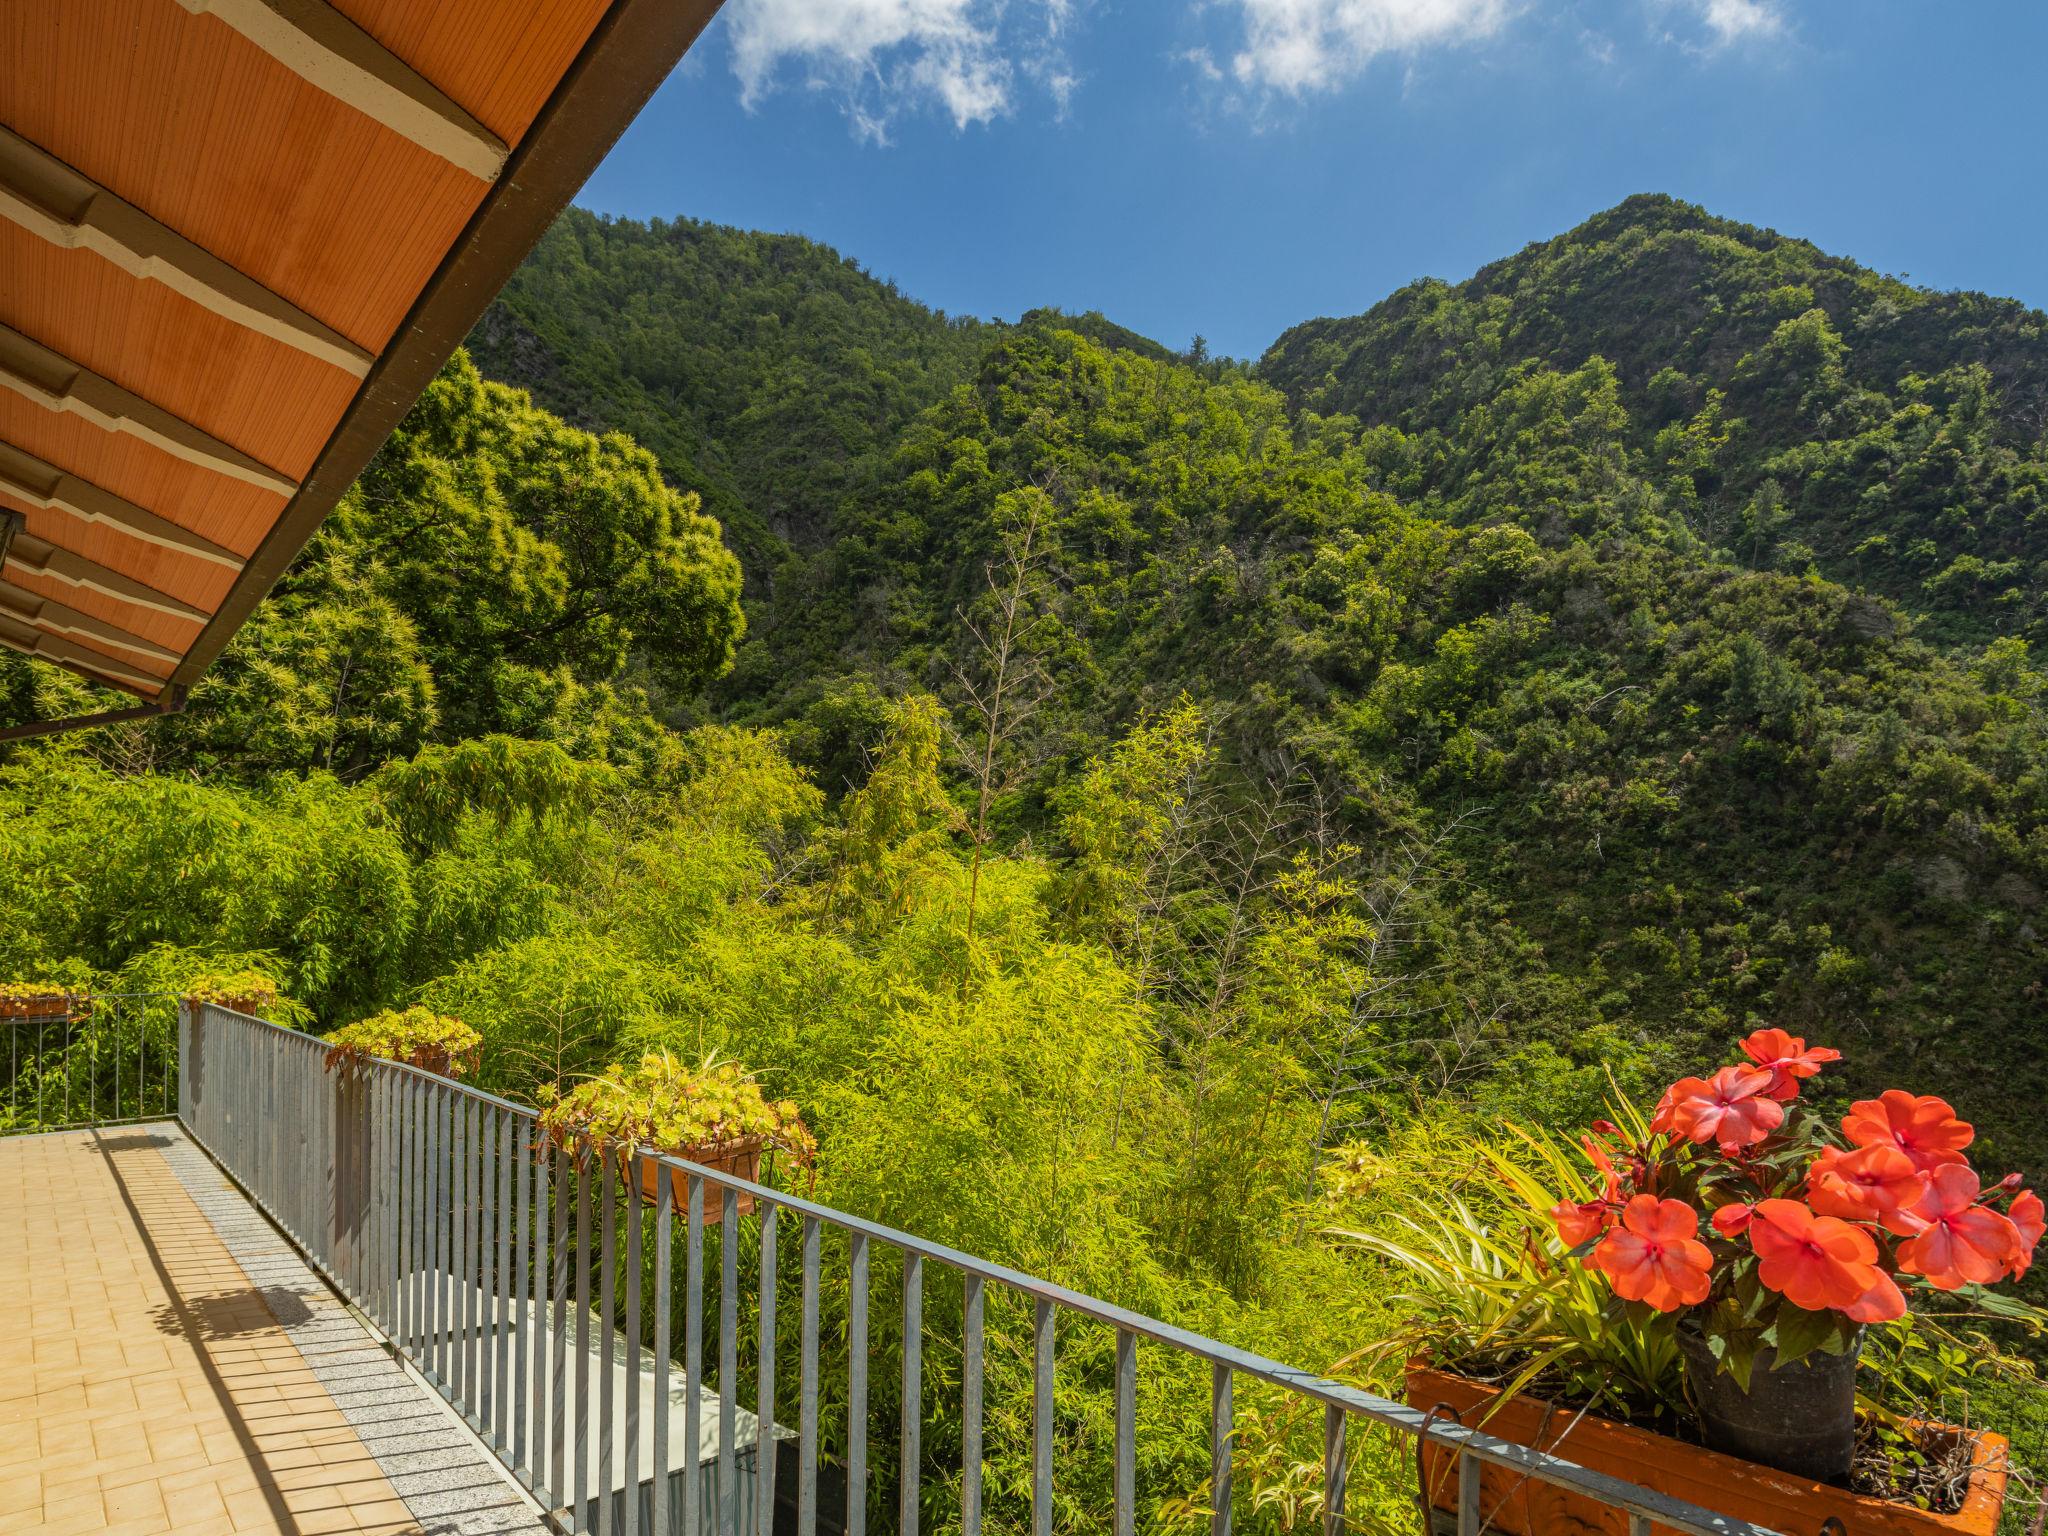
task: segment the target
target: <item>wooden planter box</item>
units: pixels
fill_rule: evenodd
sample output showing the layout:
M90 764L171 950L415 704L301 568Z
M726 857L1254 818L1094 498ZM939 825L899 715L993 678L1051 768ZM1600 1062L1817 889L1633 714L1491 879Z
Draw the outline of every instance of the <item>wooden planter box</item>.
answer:
M758 1135L727 1142L702 1144L674 1151L671 1155L758 1184L763 1141ZM642 1198L652 1204L658 1197L662 1173L666 1172L670 1177L672 1208L678 1218L687 1220L690 1181L685 1171L644 1160L639 1165ZM703 1221L706 1227L722 1224L724 1203L722 1187L707 1181L704 1187ZM737 1200L737 1213L744 1215L755 1210L755 1197L740 1191Z
M0 998L0 1018L34 1019L44 1021L86 1016L89 1012L89 1005L85 1000L62 994L46 994L39 996L21 996Z
M1805 1479L1628 1425L1588 1415L1573 1424L1574 1412L1520 1395L1486 1417L1497 1388L1417 1364L1407 1371L1407 1402L1422 1411L1440 1404L1457 1411L1463 1424L1708 1509L1781 1532L1810 1536L1832 1517L1852 1536L1993 1536L1999 1521L2008 1473L2008 1441L1985 1432L1977 1437L1970 1485L1959 1513L1936 1514ZM1482 1468L1482 1512L1490 1531L1506 1536L1629 1536L1627 1514L1569 1490L1527 1480L1509 1468ZM1458 1483L1455 1451L1427 1444L1420 1452L1431 1506L1455 1516ZM1652 1525L1655 1536L1677 1536L1666 1526Z

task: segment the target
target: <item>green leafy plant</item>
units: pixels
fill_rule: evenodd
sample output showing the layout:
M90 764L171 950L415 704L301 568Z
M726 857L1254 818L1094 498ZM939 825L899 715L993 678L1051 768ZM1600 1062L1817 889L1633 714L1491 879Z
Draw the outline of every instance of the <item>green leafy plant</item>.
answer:
M1331 1227L1330 1239L1388 1262L1406 1279L1410 1327L1394 1330L1364 1353L1373 1361L1423 1359L1440 1368L1505 1382L1508 1397L1539 1379L1560 1397L1644 1420L1674 1417L1684 1410L1683 1361L1672 1334L1613 1314L1609 1290L1599 1277L1575 1261L1549 1216L1557 1203L1595 1198L1594 1178L1558 1137L1546 1131L1514 1128L1508 1138L1459 1137L1449 1163L1475 1170L1466 1180L1421 1191L1387 1209L1368 1228ZM1333 1181L1333 1199L1341 1203L1349 1185L1372 1171L1373 1155L1353 1147L1341 1153Z
M190 1002L218 1006L242 1013L260 1015L278 1002L280 995L278 983L266 973L250 968L231 971L199 973L186 982L184 994Z
M683 1153L756 1140L808 1164L817 1146L793 1102L768 1100L755 1080L737 1064L711 1059L692 1069L664 1049L643 1054L636 1064L617 1063L564 1093L549 1085L540 1089L542 1131L553 1144L578 1157L619 1153L638 1146Z
M358 1065L370 1058L392 1060L457 1079L475 1070L481 1046L481 1035L462 1021L418 1006L401 1011L386 1011L336 1030L323 1037L329 1048L326 1059L328 1067Z

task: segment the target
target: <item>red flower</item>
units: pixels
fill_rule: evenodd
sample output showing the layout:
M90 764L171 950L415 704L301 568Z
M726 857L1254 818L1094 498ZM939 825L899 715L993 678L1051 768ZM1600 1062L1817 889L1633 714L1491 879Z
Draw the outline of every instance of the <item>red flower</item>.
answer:
M1697 1238L1698 1214L1685 1203L1644 1194L1633 1197L1623 1212L1621 1225L1608 1232L1588 1261L1608 1276L1615 1292L1626 1300L1640 1301L1663 1313L1704 1301L1710 1292L1711 1253Z
M1710 1081L1686 1077L1672 1087L1671 1127L1694 1142L1716 1141L1725 1152L1757 1144L1784 1122L1784 1107L1765 1095L1772 1084L1772 1073L1751 1067L1729 1066L1718 1070Z
M1912 1235L1920 1226L1901 1216L1927 1193L1930 1176L1916 1167L1907 1153L1890 1144L1874 1144L1850 1150L1826 1149L1812 1167L1808 1183L1808 1201L1815 1212L1852 1221L1880 1222L1901 1235Z
M1818 1075L1825 1064L1841 1060L1841 1052L1825 1047L1807 1047L1805 1040L1776 1027L1756 1030L1742 1042L1742 1050L1756 1064L1772 1073L1772 1081L1766 1095L1781 1102L1793 1099L1798 1094L1798 1081Z
M1876 1265L1877 1249L1870 1235L1842 1220L1816 1215L1802 1202L1773 1198L1758 1204L1748 1231L1751 1243L1761 1260L1758 1275L1763 1285L1805 1310L1847 1310L1862 1303L1884 1276Z
M1919 1233L1898 1250L1899 1269L1923 1276L1937 1289L1956 1290L1967 1284L1988 1284L2003 1278L2025 1262L2030 1248L2014 1220L1976 1202L1981 1187L1977 1174L1962 1163L1949 1163L1933 1170L1929 1192L1905 1216Z
M1560 1237L1567 1249L1574 1249L1605 1232L1613 1223L1613 1212L1601 1202L1578 1203L1562 1201L1552 1207L1549 1213L1556 1225Z
M2014 1278L2023 1276L2031 1264L2034 1250L2048 1227L2048 1213L2040 1196L2033 1192L2023 1190L2012 1202L2007 1215L2020 1237L2020 1252L2013 1269Z
M1710 1222L1718 1233L1731 1239L1739 1236L1749 1227L1755 1210L1748 1204L1734 1203L1715 1209Z
M1965 1162L1964 1149L1974 1140L1974 1128L1957 1117L1948 1102L1934 1096L1914 1096L1898 1089L1885 1091L1878 1100L1856 1102L1842 1122L1842 1131L1857 1146L1893 1145L1905 1152L1920 1170Z
M1907 1309L1905 1298L1893 1279L1879 1270L1876 1277L1876 1284L1856 1301L1840 1310L1852 1321L1865 1324L1891 1321L1903 1316Z
M1673 1128L1673 1115L1676 1101L1677 1085L1664 1091L1655 1108L1649 1124L1651 1134L1669 1133ZM1697 1082L1699 1079L1686 1079L1685 1082Z

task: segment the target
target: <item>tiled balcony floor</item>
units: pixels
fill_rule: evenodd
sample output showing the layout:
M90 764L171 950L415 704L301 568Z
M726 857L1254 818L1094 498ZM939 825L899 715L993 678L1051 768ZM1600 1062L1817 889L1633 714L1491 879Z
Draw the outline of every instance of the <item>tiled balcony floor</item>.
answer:
M537 1517L428 1392L394 1364L174 1125L0 1139L0 1528L11 1531L141 1533L436 1533L541 1530Z

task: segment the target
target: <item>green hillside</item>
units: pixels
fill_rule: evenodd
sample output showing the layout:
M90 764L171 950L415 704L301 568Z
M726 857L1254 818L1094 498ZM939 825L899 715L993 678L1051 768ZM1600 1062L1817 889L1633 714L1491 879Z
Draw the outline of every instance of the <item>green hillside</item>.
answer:
M1997 633L2043 637L2048 604L2048 317L2006 299L1919 290L1794 239L1725 220L1667 198L1642 196L1482 270L1466 282L1418 281L1356 318L1315 320L1289 330L1267 352L1260 369L1299 409L1347 414L1455 445L1468 414L1495 396L1530 362L1567 372L1599 357L1613 366L1643 472L1674 500L1673 513L1702 546L1755 568L1818 572L1897 600L1944 637L1978 642ZM1427 487L1454 501L1465 488L1438 474Z

